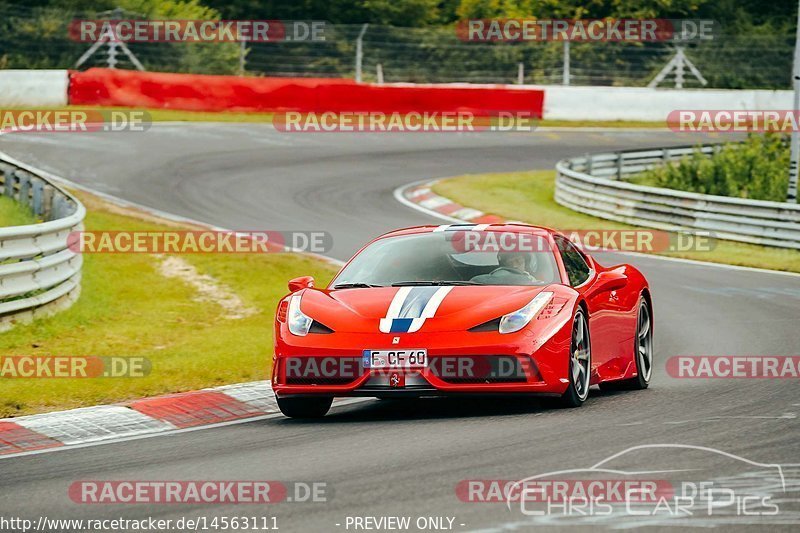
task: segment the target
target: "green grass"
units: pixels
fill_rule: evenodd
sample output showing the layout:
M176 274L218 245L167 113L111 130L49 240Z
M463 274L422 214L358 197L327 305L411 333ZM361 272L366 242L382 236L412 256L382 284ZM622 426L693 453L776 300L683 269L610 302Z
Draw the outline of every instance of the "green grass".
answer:
M578 127L593 128L616 128L625 129L646 128L650 129L653 128L666 129L668 125L664 122L625 121L618 120L614 121L571 120L559 120L545 119L537 122L538 127L553 127L574 128Z
M32 211L27 207L5 196L0 196L0 227L14 226L32 224L38 222Z
M280 297L287 293L286 280L302 275L312 275L326 285L335 272L335 268L322 261L298 254L187 254L180 256L196 267L201 274L209 274L238 294L245 305L259 310L256 314L240 320L225 319L223 309L215 304L197 303L194 289L180 281L163 277L157 270L158 258L149 254L86 254L83 270L82 295L74 306L52 317L17 327L0 335L0 356L31 355L139 356L148 357L153 367L149 376L141 378L34 379L0 378L0 417L12 416L114 402L135 398L253 380L267 379L271 362L274 312ZM86 221L86 230L163 230L176 225L127 215L89 195L78 193L89 211Z
M563 230L598 229L629 229L634 227L575 212L559 205L553 200L555 172L548 170L497 174L469 175L447 179L434 184L434 191L461 204L511 219ZM661 255L744 266L796 272L800 272L800 251L768 247L718 240L713 251L666 252Z
M189 111L165 109L146 109L152 122L182 121L187 122L225 122L248 123L272 123L273 113L233 112L226 111L222 112ZM128 111L133 110L133 108L95 108L98 109L112 109Z
M167 109L148 108L146 109L127 107L95 106L80 106L72 105L59 107L41 108L36 109L53 111L76 110L87 110L108 111L112 110L121 111L144 110L149 114L152 122L184 121L189 122L224 122L255 123L272 122L273 112L246 112L224 111L220 112L190 111Z

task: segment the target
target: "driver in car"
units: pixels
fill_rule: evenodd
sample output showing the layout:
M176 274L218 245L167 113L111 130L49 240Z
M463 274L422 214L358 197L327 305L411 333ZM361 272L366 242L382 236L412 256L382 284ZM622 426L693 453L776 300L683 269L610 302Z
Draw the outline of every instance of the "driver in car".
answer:
M541 282L536 277L531 274L531 271L535 271L537 262L535 254L519 252L499 252L497 258L499 266L490 273L476 276L472 278L472 281L489 285L528 285Z

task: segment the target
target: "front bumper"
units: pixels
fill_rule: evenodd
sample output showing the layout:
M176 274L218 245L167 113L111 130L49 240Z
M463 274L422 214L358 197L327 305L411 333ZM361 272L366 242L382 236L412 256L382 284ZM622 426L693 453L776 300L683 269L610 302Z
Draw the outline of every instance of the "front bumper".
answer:
M378 333L358 333L310 334L305 337L292 336L280 324L276 332L272 379L273 390L279 397L321 395L342 397L353 396L440 396L466 394L528 394L561 395L568 386L570 329L558 328L546 336L539 332L524 330L516 334L504 335L493 332L448 332L403 334L394 342L397 335ZM359 365L363 350L419 349L427 349L429 360L428 368L409 370L375 370ZM309 367L315 372L305 372ZM298 368L304 369L298 376Z

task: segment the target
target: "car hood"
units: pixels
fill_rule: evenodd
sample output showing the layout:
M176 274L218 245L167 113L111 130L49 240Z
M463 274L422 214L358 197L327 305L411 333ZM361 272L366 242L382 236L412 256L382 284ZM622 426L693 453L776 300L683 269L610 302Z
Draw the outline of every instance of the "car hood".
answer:
M337 332L413 332L462 331L521 308L547 287L543 286L458 286L450 287L425 286L421 287L390 287L343 289L329 291L311 289L303 291L301 308L304 313Z

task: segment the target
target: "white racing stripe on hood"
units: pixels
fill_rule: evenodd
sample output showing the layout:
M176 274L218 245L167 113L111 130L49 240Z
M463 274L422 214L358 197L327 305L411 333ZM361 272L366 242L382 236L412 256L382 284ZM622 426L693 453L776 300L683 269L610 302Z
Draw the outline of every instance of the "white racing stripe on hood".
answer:
M426 319L434 317L442 301L453 288L452 286L436 287L428 286L400 288L393 298L385 317L380 319L380 331L386 333L406 333L419 331Z

